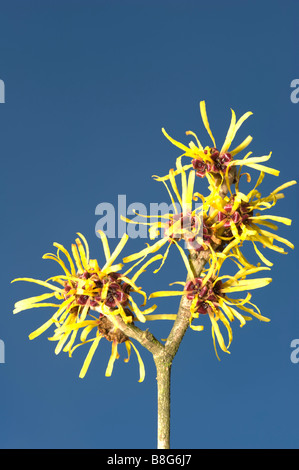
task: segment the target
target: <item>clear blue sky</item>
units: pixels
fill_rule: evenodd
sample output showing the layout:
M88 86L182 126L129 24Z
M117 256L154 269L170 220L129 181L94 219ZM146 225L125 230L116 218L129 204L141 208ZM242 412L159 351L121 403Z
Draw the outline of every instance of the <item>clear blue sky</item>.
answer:
M117 194L126 194L128 204L137 201L147 204L167 200L162 186L152 180L151 174L166 174L179 153L162 135L161 126L181 141L188 129L198 132L204 142L210 144L200 119L198 102L205 99L215 138L221 142L229 124L231 107L240 115L249 110L254 113L240 131L240 141L250 133L254 138L250 148L257 156L273 151L272 166L281 170L280 178L267 175L264 186L265 194L289 179L299 179L298 131L299 105L290 101L290 82L299 76L297 19L299 12L298 1L214 0L206 1L99 1L84 0L20 1L0 1L0 77L5 83L5 104L0 104L1 210L1 265L2 305L0 319L0 337L5 343L5 364L0 364L0 448L156 448L156 386L154 365L148 351L141 351L146 367L146 380L139 385L137 361L133 355L130 365L118 359L111 379L104 376L110 345L101 344L84 381L77 377L86 353L82 346L71 360L65 354L56 356L46 334L30 342L27 335L49 317L50 312L39 308L12 316L14 301L43 292L26 283L9 284L14 277L25 276L45 279L57 272L55 263L40 259L56 240L69 248L78 230L88 238L93 257L103 258L100 241L95 235L96 207L101 202L117 203ZM299 337L297 246L288 256L268 255L274 263L272 285L254 293L254 300L271 322L267 324L253 321L241 329L235 321L231 355L221 354L221 363L215 358L209 325L200 333L188 331L173 364L172 403L172 448L298 448L298 408L299 364L290 362L291 341ZM298 187L286 191L286 198L275 207L274 212L294 219L292 227L281 226L280 234L298 245ZM185 278L184 267L175 253L156 278L146 273L143 279L148 292L167 287L168 282ZM161 302L161 312L176 313L177 299ZM144 247L144 239L128 244L128 252ZM170 326L165 324L156 336L165 337Z

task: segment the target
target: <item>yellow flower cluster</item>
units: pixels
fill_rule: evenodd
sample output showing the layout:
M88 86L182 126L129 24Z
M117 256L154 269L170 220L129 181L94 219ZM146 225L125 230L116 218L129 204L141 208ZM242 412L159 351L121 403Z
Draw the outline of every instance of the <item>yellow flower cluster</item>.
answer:
M167 175L152 177L164 185L170 198L173 211L143 222L122 218L128 223L141 223L148 226L150 239L154 240L162 233L162 237L142 250L123 258L121 263L114 263L128 241L128 237L125 233L112 254L105 233L100 233L106 262L100 267L96 259L90 259L88 243L80 232L70 254L61 244L53 243L57 250L56 254L47 253L43 258L55 260L64 272L45 281L28 278L18 278L13 281L29 281L45 287L49 292L22 300L15 304L14 313L36 307L55 307L55 312L48 320L29 336L31 340L55 324L54 335L48 339L57 343L54 353L67 352L70 357L77 347L87 343L92 343L79 376L84 377L101 339L104 338L112 343L112 349L105 376L111 376L115 360L119 357L118 345L125 343L129 359L132 346L135 351L140 365L140 382L145 378L144 366L139 353L132 341L119 328L118 317L126 324L164 319L175 320L176 314L152 314L157 305L141 310L133 298L136 293L144 298L141 307L145 307L148 299L144 290L136 284L139 277L150 264L159 260L160 264L154 272L158 272L164 264L172 246L176 246L182 256L188 280L171 283L181 285L183 290L161 291L153 292L148 298L157 298L167 296L183 296L190 310L190 327L200 332L204 325L192 323L206 314L210 318L213 341L217 356L216 340L223 351L228 353L233 336L231 323L236 317L242 326L254 316L262 321L269 321L251 301L253 289L264 287L271 282L271 278L248 278L253 274L270 269L273 263L267 259L262 249L256 245L281 253L286 253L280 244L293 248L292 243L274 233L278 228L276 222L291 225L291 219L267 213L284 195L281 191L297 183L293 180L280 186L263 198L258 188L267 173L278 177L279 171L264 165L272 156L253 157L250 151L241 159L233 158L250 144L253 137L249 136L232 150L229 150L239 128L252 113L247 111L238 121L233 110L230 124L223 146L218 150L208 120L205 102L201 101L200 108L203 123L213 143L212 147L203 147L195 133L190 131L185 132L196 140L187 146L175 140L162 130L167 139L184 152L176 160L176 168L169 171ZM246 194L239 190L243 167L258 170L259 174L255 186ZM250 241L260 261L255 266L247 260L242 252L243 243ZM208 266L201 272L195 272L190 256L200 257L203 252L208 255ZM194 189L198 178L208 178L209 196L204 196ZM226 260L232 261L238 268L234 275L219 274ZM228 341L226 345L219 326L221 322L228 332ZM245 292L244 297L236 299L227 296L237 292ZM183 157L192 158L191 164L182 164ZM130 268L122 272L124 265L133 262ZM251 175L246 172L247 182L251 181ZM164 253L150 256L164 248ZM87 336L92 332L96 333L92 339ZM223 196L223 186L227 192ZM79 336L80 342L75 344Z
M140 381L144 380L144 366L139 353L132 341L118 329L115 318L118 314L125 323L143 322L150 320L174 318L167 315L148 315L156 309L156 305L141 311L133 298L133 294L141 294L144 300L142 307L146 305L147 299L146 294L135 284L138 278L149 264L160 258L161 254L145 262L130 278L129 275L140 262L136 263L122 274L120 272L123 267L122 263L113 264L128 240L128 236L124 234L114 251L111 253L106 235L101 231L101 237L106 261L101 269L96 259L90 259L88 243L83 235L79 233L76 243L72 245L72 257L62 244L54 243L58 254L47 253L42 258L56 261L64 272L45 281L29 278L18 278L13 281L26 281L43 286L50 292L37 296L24 299L16 303L13 313L18 313L27 309L43 307L53 307L57 310L47 321L29 335L29 339L34 339L54 325L56 326L53 336L48 339L57 342L55 353L68 352L70 358L77 347L88 342L92 343L88 354L80 372L80 378L84 377L101 338L112 342L112 351L105 375L110 376L112 372L114 363L119 356L117 348L118 344L125 343L128 353L127 362L130 356L131 345L136 352L140 367ZM86 339L93 330L97 333L92 339ZM80 330L80 344L74 345ZM91 311L98 312L98 317L92 316ZM52 303L54 297L59 303Z
M278 227L274 222L290 225L291 219L267 213L284 195L281 191L297 183L290 181L278 187L267 196L263 197L258 189L267 173L278 177L279 171L262 164L272 156L253 157L250 151L241 159L234 159L235 155L242 151L250 144L253 137L249 136L233 150L229 149L242 123L253 113L247 112L238 121L233 110L231 121L223 146L218 151L208 120L205 102L201 101L200 108L203 123L213 143L213 147L203 147L195 133L190 131L185 132L196 139L187 146L173 139L162 129L168 140L185 152L176 159L176 169L171 169L167 175L162 177L154 176L155 180L164 184L170 197L175 214L163 214L158 221L148 222L151 240L159 234L158 229L163 229L163 237L155 243L140 252L127 257L123 261L128 262L155 252L167 244L161 265L163 265L172 245L176 245L181 254L187 270L187 282L177 281L184 287L183 291L160 291L152 293L150 298L179 295L185 296L190 306L190 327L202 331L203 325L192 326L192 321L201 315L208 314L212 325L212 334L216 350L215 337L223 351L227 352L232 338L230 322L238 318L242 327L250 318L246 313L268 322L256 306L250 302L251 295L248 291L245 298L233 299L227 297L227 293L245 291L263 287L271 282L271 278L246 279L250 275L269 269L274 264L268 260L256 243L260 243L262 247L281 253L286 253L278 243L294 248L292 243L269 230L277 231ZM185 241L185 246L189 252L199 256L202 251L209 251L209 268L201 274L193 271L192 265L180 243L181 239ZM259 171L259 175L253 189L247 194L240 191L240 180L242 175L247 175L247 181L251 182L251 174L241 172L244 166ZM250 241L260 261L256 267L248 262L241 250L245 241ZM238 272L233 276L219 276L219 270L225 259L233 260L238 266ZM206 197L194 190L196 177L208 179L210 194ZM229 340L226 346L218 324L219 320L227 328ZM192 164L182 165L182 157L192 158ZM230 172L234 172L234 191L230 182ZM176 178L181 177L181 192L178 188ZM227 195L223 196L221 190L224 184L227 189ZM194 208L194 201L202 201L201 206ZM179 204L181 212L176 209ZM260 268L261 263L266 266Z

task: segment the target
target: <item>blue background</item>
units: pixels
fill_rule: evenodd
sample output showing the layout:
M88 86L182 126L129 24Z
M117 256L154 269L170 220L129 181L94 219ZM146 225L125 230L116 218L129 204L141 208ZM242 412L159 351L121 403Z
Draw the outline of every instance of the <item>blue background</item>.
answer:
M44 292L32 284L9 282L16 277L25 276L43 279L57 273L56 263L40 259L56 240L69 248L79 230L88 238L93 258L104 259L100 241L95 235L96 207L101 202L117 203L117 194L126 194L128 205L136 201L144 203L169 201L162 185L152 180L151 175L168 173L180 151L171 145L161 133L161 126L180 141L188 142L184 132L190 129L198 133L205 145L211 144L201 122L198 102L206 99L209 118L216 141L221 145L229 124L231 106L239 116L250 109L254 113L242 127L235 142L236 146L250 133L254 138L250 148L256 156L273 152L270 165L281 170L280 177L266 176L262 191L265 195L285 181L298 178L298 127L299 105L290 101L290 82L298 76L298 30L296 25L299 9L298 1L141 1L0 1L0 78L5 81L6 102L0 106L1 198L2 204L0 337L5 343L5 364L0 364L0 448L156 448L156 386L154 365L150 354L139 347L146 366L146 380L138 384L138 365L134 353L129 364L124 364L125 348L120 348L121 356L110 379L104 376L111 345L102 341L84 380L77 377L88 348L80 347L71 359L64 353L55 357L53 343L47 341L47 333L30 342L27 335L50 317L50 310L36 309L12 315L14 301ZM222 353L220 363L215 356L208 321L203 332L187 332L172 367L172 448L298 448L298 407L299 365L291 362L291 341L299 337L297 248L287 256L265 253L274 263L271 285L254 293L253 299L272 322L264 324L255 319L240 330L237 320L233 326L234 336L230 355ZM184 265L174 249L163 270L155 277L148 271L141 279L148 292L168 287L168 282L185 279ZM281 225L279 234L298 245L298 188L293 186L271 212L293 218L292 228ZM178 298L160 301L159 312L176 313L178 302ZM158 337L165 337L171 326L167 323L151 326ZM128 242L125 252L130 253L144 247L145 239ZM197 189L207 194L206 182L197 179Z

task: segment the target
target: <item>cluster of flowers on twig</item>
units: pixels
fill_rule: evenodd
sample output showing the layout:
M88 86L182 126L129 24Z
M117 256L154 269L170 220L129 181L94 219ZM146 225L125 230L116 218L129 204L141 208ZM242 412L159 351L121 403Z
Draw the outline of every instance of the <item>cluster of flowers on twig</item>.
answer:
M144 222L124 219L127 223L142 223L148 226L150 239L154 240L162 231L162 237L142 250L124 257L121 262L116 262L128 240L128 235L124 235L111 254L106 234L100 232L106 262L100 267L98 261L90 258L88 242L80 232L70 254L61 244L54 243L58 254L47 253L43 258L55 260L64 272L45 281L28 278L14 279L36 283L46 288L48 292L16 302L14 313L31 308L42 307L54 307L57 311L41 326L28 336L32 339L55 325L54 334L49 339L56 342L55 353L66 352L71 356L76 348L87 343L91 344L79 376L83 378L102 337L112 343L112 349L106 372L107 377L111 375L115 361L119 357L118 346L124 342L128 355L126 362L130 359L131 347L135 350L140 366L140 381L144 380L144 366L138 350L129 336L122 331L118 318L127 326L154 320L176 320L176 314L151 314L157 309L156 305L145 308L148 300L147 293L135 284L145 268L155 262L161 262L154 272L158 272L164 264L173 246L179 250L186 269L187 279L171 283L181 285L181 290L152 292L148 299L169 296L182 296L190 313L189 322L192 329L200 331L205 327L197 321L207 315L211 322L212 336L217 357L217 344L227 354L233 337L231 323L236 318L242 326L254 316L262 321L269 321L251 301L251 291L265 286L271 282L270 277L249 277L263 271L269 271L273 263L265 256L264 247L285 254L282 244L293 249L293 244L275 233L278 229L277 222L290 225L292 220L267 212L284 196L282 191L297 182L291 181L279 186L267 196L262 196L259 189L266 173L278 176L279 171L264 165L272 156L253 157L250 151L241 160L234 157L250 144L253 137L249 136L231 151L231 145L239 128L252 113L245 113L238 121L233 110L229 128L223 146L218 149L208 121L205 102L201 101L200 108L203 123L212 141L212 146L203 147L195 133L190 131L185 133L196 139L187 146L173 139L162 129L165 136L177 147L184 151L177 159L175 169L170 169L167 175L160 177L155 175L154 179L165 186L174 209L172 213L166 213ZM255 186L246 194L240 190L241 177L246 176L248 184L251 180L250 173L242 173L244 167L259 171ZM259 260L255 265L247 260L242 249L244 242L251 242ZM207 267L197 273L191 259L198 257L204 253L208 255ZM210 194L206 196L196 191L194 186L204 178L208 180ZM237 269L234 275L219 274L227 262L233 262ZM229 338L226 343L220 328L221 323L226 329ZM231 298L229 294L244 292L243 298ZM136 293L142 296L143 302L140 307L135 298ZM191 163L182 164L183 157L191 158Z

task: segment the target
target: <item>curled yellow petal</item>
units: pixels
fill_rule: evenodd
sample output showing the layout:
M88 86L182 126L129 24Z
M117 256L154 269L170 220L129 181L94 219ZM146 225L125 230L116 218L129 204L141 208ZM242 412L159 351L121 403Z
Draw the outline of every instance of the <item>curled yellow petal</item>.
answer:
M52 285L44 281L39 280L31 278L17 278L11 281L11 283L13 283L18 281L22 281L35 283L56 291L59 292L61 292L61 288Z
M164 238L160 240L159 240L154 244L150 246L149 244L146 249L144 249L137 253L128 256L124 258L123 257L123 262L126 263L137 260L138 259L151 253L153 253L159 250L164 244L168 242L168 238Z
M120 241L111 255L109 259L108 259L103 267L103 270L107 269L106 268L111 266L117 257L121 252L128 240L129 236L125 233L124 233Z
M164 128L162 128L162 131L165 137L174 145L183 150L187 153L188 152L190 152L190 149L186 146L170 137L167 132L166 132Z
M52 318L46 322L37 329L30 334L29 337L30 340L34 339L45 331L50 327L52 326L54 322Z
M118 356L117 345L116 341L113 341L112 344L112 351L107 367L105 374L106 377L110 377L111 376L113 371L114 363Z
M72 259L69 253L64 247L64 246L58 243L54 242L53 245L54 246L57 248L58 248L57 255L58 258L59 256L59 251L61 251L64 253L68 260L70 265L72 275L75 276L76 274L76 272L74 264Z
M235 150L230 151L230 154L233 156L245 149L251 142L252 140L252 136L248 136L241 144L234 149Z
M106 262L108 261L111 255L109 246L106 234L101 230L98 230L98 232L100 235L104 251L104 255L105 255Z
M229 353L230 353L227 349L225 345L224 340L219 328L218 323L213 315L214 314L209 314L210 319L212 324L213 330L216 336L220 347L224 352Z
M88 353L86 357L80 372L79 376L80 378L84 378L88 369L95 352L102 337L103 336L98 335L93 341Z
M147 315L146 317L146 321L163 320L176 320L177 316L177 314L157 314L153 315Z
M81 274L84 272L83 266L82 266L78 250L77 245L73 244L72 245L72 251L74 259L75 260L78 272Z
M214 147L216 147L216 145L215 140L211 131L208 119L206 110L206 106L205 101L201 101L200 104L200 111L203 122L204 125L213 143Z
M140 377L138 381L139 382L143 382L143 381L145 377L145 369L144 364L141 357L139 352L133 343L133 342L130 341L130 343L132 346L137 356L138 361L139 363L139 367Z
M172 296L185 295L186 293L186 291L158 291L151 294L150 293L149 300L150 298L165 297Z

